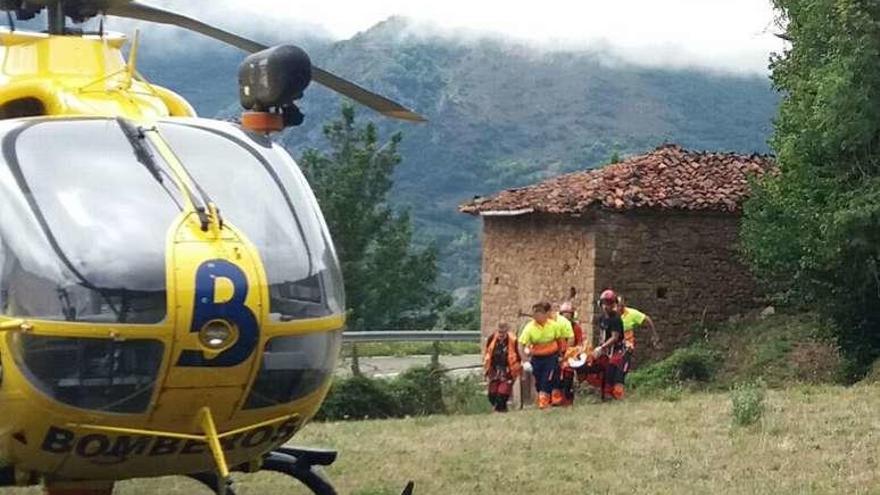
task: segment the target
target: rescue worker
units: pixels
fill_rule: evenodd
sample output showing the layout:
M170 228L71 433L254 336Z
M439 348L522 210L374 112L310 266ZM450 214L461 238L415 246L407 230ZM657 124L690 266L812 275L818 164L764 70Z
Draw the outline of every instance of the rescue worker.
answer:
M601 343L592 353L592 362L587 371L587 381L600 389L601 396L603 400L607 397L622 399L624 395L624 387L625 377L628 370L625 359L625 354L623 322L617 310L617 294L609 288L601 293L599 300L601 310L597 322Z
M523 347L524 355L529 358L537 394L537 404L540 409L544 409L551 405L551 397L558 374L560 351L560 324L550 319L549 311L551 308L549 303L537 303L532 308L532 319L525 326L520 336L520 342Z
M559 358L559 368L554 380L551 395L551 404L554 406L561 406L566 405L566 396L564 391L565 387L563 380L562 371L565 366L564 363L567 352L574 338L573 324L570 319L560 313L561 305L553 302L550 313L550 320L554 321L558 326L558 337L560 346L558 360Z
M570 322L572 327L573 343L574 345L579 346L584 344L584 335L582 327L576 317L575 308L571 302L565 302L560 305L559 314L566 318Z
M646 326L651 331L652 346L656 349L661 349L662 347L659 337L654 324L650 317L637 309L627 306L624 296L618 296L618 308L624 327L624 338L627 349L632 353L636 350L636 341L635 330Z
M568 406L572 405L575 397L574 386L575 371L568 364L568 357L573 357L579 354L580 350L584 343L584 334L581 326L575 317L575 311L572 302L563 302L559 308L559 315L571 323L573 342L573 347L569 353L563 353L563 358L560 364L560 388L562 392L562 406Z
M485 374L488 382L488 398L493 407L495 412L507 412L507 406L514 382L520 375L522 368L516 337L510 330L509 324L501 322L495 331L487 340L483 362Z

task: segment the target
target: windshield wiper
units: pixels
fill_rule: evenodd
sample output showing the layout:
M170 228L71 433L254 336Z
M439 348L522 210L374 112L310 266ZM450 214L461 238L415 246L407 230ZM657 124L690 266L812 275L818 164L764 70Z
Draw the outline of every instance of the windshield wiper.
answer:
M145 128L137 126L125 119L121 118L117 118L116 120L133 149L137 161L142 164L160 185L179 208L183 208L181 202L165 182L163 176L171 178L167 171L160 166L146 139Z
M71 303L69 295L66 289L62 288L60 286L56 289L58 299L61 305L61 309L66 321L71 322L76 321L76 309Z
M151 174L177 203L177 200L165 184L162 177L163 172L167 176L167 172L158 165L156 158L146 141L145 129L122 118L117 118L120 127L133 148L137 161L145 166ZM196 184L200 198L186 190L186 192L193 204L201 225L201 231L207 231L210 223L209 214L209 201L203 190ZM214 208L216 212L219 218L219 209ZM218 218L219 223L222 229L222 220Z
M138 162L145 166L151 174L160 184L164 184L164 180L162 176L162 172L155 159L154 155L145 142L146 137L143 128L134 125L126 120L121 118L116 118L119 125L132 147Z

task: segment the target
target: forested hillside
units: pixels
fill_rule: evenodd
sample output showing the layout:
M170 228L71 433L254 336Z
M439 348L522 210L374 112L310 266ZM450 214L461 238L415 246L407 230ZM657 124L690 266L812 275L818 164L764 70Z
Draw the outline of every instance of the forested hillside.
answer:
M393 197L397 204L412 210L421 242L437 242L442 250L442 283L446 288L473 287L479 282L479 221L456 212L456 204L471 197L526 184L555 174L600 165L615 153L622 155L643 152L665 142L675 142L689 148L765 153L778 98L765 77L715 74L697 70L664 70L626 65L598 52L547 51L501 39L461 40L439 36L411 35L408 21L394 17L348 40L334 43L311 40L306 42L315 63L403 102L428 117L430 123L416 126L377 119L384 131L403 130L403 164L399 167ZM154 49L147 44L141 54L141 70L155 82L172 87L192 101L203 116L232 116L238 112L236 73L242 56L235 50L194 40L190 48ZM309 89L302 105L307 121L281 138L297 157L308 147L321 147L321 125L338 111L339 98L316 85ZM376 119L375 114L363 108L358 117Z

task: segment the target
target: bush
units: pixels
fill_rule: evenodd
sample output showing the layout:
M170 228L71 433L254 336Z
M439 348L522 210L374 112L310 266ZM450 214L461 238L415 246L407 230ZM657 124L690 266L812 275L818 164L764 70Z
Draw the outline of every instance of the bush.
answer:
M699 347L689 347L677 350L664 360L634 371L628 376L628 383L632 388L646 393L657 392L672 388L680 387L688 383L707 383L712 380L719 366L720 356L718 352Z
M442 370L428 366L412 368L390 380L357 376L335 380L324 403L315 418L316 420L331 421L376 418L394 418L446 413L446 408L443 398L443 386L444 378Z
M336 420L401 417L398 399L392 391L388 382L360 376L356 376L349 378L335 380L324 402L315 419L320 420Z
M389 385L398 405L398 414L402 416L419 416L445 413L445 405L443 401L443 371L428 365L427 367L415 367L411 368L390 381Z
M872 364L865 375L861 380L861 384L876 384L880 383L880 358Z
M750 382L738 385L731 391L731 396L733 423L738 426L747 426L756 423L763 415L765 408L764 402L765 396L765 387L763 383L759 381L757 382Z

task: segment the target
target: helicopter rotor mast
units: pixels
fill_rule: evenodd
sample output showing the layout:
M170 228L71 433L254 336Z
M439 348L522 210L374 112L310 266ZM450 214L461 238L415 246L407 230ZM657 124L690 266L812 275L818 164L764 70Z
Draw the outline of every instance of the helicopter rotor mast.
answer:
M49 1L47 8L48 33L52 35L64 35L66 26L64 10L61 0Z

